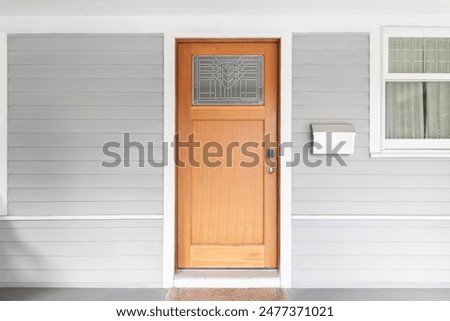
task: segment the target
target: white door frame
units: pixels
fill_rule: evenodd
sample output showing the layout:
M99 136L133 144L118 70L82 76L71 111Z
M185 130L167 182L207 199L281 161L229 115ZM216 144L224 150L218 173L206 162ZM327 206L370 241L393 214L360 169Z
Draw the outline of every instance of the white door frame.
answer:
M175 45L176 39L185 38L277 38L281 39L280 46L280 106L279 121L280 143L292 141L291 93L292 73L292 33L250 33L241 34L237 33L228 34L218 33L191 33L187 34L179 33L164 33L164 141L172 144L176 129L175 122L176 100L175 96L176 84L176 73L175 66L176 50ZM287 161L291 159L292 149L288 148L280 158L279 223L279 277L271 280L264 278L228 279L200 278L184 283L188 286L221 287L231 286L235 287L266 286L291 288L291 223L292 219L291 212L291 168L286 166ZM176 219L175 198L175 192L176 184L175 177L174 148L168 148L168 163L164 170L164 225L163 248L163 287L168 288L175 286L175 253L176 247L175 243L176 237L175 223ZM184 286L178 282L176 286Z

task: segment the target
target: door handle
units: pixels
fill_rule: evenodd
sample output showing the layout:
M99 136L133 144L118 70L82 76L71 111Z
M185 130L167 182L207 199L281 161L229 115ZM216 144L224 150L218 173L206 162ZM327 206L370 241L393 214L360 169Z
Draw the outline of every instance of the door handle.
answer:
M267 173L269 174L273 174L275 172L275 168L271 166L267 166L266 169Z

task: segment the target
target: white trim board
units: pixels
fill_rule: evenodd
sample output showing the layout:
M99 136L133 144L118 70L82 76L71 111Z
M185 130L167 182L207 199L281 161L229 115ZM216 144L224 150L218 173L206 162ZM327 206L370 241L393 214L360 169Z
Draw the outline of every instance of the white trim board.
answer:
M168 148L168 160L167 164L164 168L163 208L164 217L163 232L163 287L168 288L173 287L174 276L175 272L175 188L176 184L175 179L174 148ZM164 34L164 117L164 141L169 144L174 143L176 111L175 84L175 37L171 34Z
M450 220L450 216L446 215L393 215L293 215L292 218L294 220L420 220L437 221L441 220L444 221Z
M7 215L7 160L7 132L8 134L7 123L8 115L7 96L8 91L7 88L7 72L8 68L7 63L7 34L0 31L0 217Z
M0 216L0 221L50 221L73 220L163 220L163 214L153 214L151 215L57 215L23 216L16 216L12 215L6 216Z
M292 160L292 148L287 148L284 155L280 157L280 161L279 202L279 216L280 225L279 230L280 234L279 238L280 258L280 264L279 268L280 274L280 285L284 288L291 288L291 283L292 265L291 261L292 243L291 239L292 231L292 221L291 217L292 211L292 167L287 166L288 162ZM279 131L280 137L280 142L292 142L292 34L281 34L280 63L280 100L279 121L280 127Z
M369 32L371 25L400 26L404 25L417 26L448 26L450 15L391 15L256 15L207 15L145 16L20 16L11 17L5 16L0 17L0 28L9 33L144 33L197 33L201 31L220 33L235 32L260 33L270 33L274 32L283 33L338 32Z
M183 38L281 38L280 71L280 94L280 112L279 116L280 128L280 141L291 141L292 132L291 127L291 104L292 96L291 87L292 47L292 33L286 33L185 33L175 34L165 33L164 39L164 138L166 142L172 142L175 134L175 110L176 105L175 98L175 40ZM191 284L186 280L175 281L175 240L176 236L175 223L175 167L172 161L169 161L169 166L164 167L164 225L163 248L163 287L168 288L185 284ZM280 277L275 280L267 280L266 286L281 286L287 288L291 287L291 198L291 178L291 168L283 165L280 168L280 210L279 267ZM227 285L219 279L213 278L193 278L193 284L201 284L206 287L220 287ZM233 287L242 287L255 286L263 283L260 279L252 278L245 282L232 282ZM290 152L280 158L280 164L285 164L291 157ZM173 155L169 155L169 160L173 159Z

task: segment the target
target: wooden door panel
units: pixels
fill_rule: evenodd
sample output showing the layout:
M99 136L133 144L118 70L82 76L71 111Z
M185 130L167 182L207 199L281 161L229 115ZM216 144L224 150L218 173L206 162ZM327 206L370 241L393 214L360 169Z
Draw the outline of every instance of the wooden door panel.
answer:
M232 246L202 245L204 246L193 245L191 248L192 255L191 264L191 268L204 267L233 268L233 267L250 268L265 268L265 247L262 245Z
M273 141L277 142L278 132L278 41L229 41L214 40L208 41L184 40L177 43L177 129L180 141L188 141L189 136L193 134L195 140L200 146L196 148L192 158L199 164L188 163L191 156L188 150L178 145L177 156L186 166L177 168L177 268L275 268L278 264L278 170L270 175L266 170L267 147L262 146L265 134L270 134ZM223 105L217 106L193 105L193 62L193 55L256 55L264 57L263 103L259 105ZM205 144L210 144L209 153L217 151L217 147L211 147L211 143L222 148L221 156L205 158L204 149ZM251 147L247 146L246 153L242 151L241 145L251 142L259 145ZM247 167L256 155L259 161ZM211 166L212 162L222 161L221 165ZM252 156L248 156L248 151L253 152ZM273 160L276 168L277 157Z
M259 142L264 133L263 122L257 119L256 121L194 121L193 125L196 141L200 142L200 147L197 151L195 159L204 159L202 152L203 146L209 142L217 143L224 147L223 153L231 156L218 167L211 167L205 162L200 162L199 167L192 169L192 210L192 244L263 244L264 211L263 206L263 185L264 167L260 165L256 167L243 167L241 162L251 163L252 159L243 155L238 147L234 148L232 142L239 142L243 139L250 142ZM263 155L262 148L252 150L261 160ZM215 152L216 148L212 147L211 151ZM227 145L232 147L227 151ZM220 161L221 157L215 160Z

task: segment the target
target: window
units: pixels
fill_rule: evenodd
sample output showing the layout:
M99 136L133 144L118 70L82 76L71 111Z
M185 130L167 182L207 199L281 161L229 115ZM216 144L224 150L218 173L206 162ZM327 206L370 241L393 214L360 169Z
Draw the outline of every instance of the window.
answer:
M370 139L372 157L450 157L450 29L432 28L393 28L374 28L371 33L371 126Z
M239 56L223 55L210 56L206 55L193 55L193 105L263 105L263 91L264 57L261 55L243 55Z

